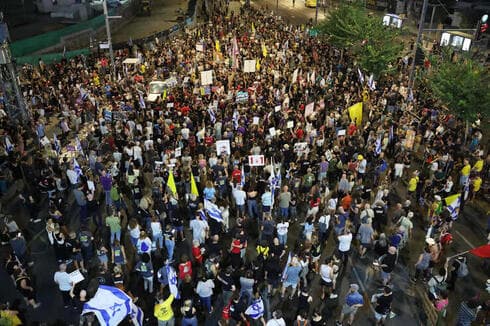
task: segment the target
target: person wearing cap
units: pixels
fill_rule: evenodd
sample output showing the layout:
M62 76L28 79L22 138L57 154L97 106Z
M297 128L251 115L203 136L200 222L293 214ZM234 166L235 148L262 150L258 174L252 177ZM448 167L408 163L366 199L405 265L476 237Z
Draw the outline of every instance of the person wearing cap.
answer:
M367 161L364 157L363 155L359 154L357 158L358 162L357 167L357 178L362 180L366 172L367 166Z
M346 315L349 317L348 324L352 325L355 315L358 309L364 305L364 301L363 296L358 292L360 287L356 284L350 284L349 291L346 297L345 302L342 308L340 318L336 322L336 326L341 326Z

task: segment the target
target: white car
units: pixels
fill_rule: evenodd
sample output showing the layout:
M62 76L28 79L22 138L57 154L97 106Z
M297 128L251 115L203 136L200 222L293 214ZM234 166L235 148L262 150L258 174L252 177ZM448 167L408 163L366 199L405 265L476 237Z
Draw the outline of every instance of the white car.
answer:
M147 102L155 102L159 96L160 98L166 89L169 89L175 87L178 83L176 78L175 77L171 77L163 81L154 81L150 82L148 92Z
M130 0L107 0L107 5L108 9L112 8L116 8L120 6L123 6L130 2ZM103 11L103 0L93 0L90 2L90 6L91 6L93 10L98 11Z

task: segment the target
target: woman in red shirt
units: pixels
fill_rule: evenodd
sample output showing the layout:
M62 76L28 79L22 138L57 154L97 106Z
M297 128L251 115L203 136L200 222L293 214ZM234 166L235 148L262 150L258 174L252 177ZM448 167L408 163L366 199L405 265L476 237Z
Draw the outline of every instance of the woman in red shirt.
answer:
M238 234L237 233L232 241L230 249L231 258L231 262L232 266L236 269L240 267L242 262L241 259L241 255L240 255L243 245L240 240L240 235Z

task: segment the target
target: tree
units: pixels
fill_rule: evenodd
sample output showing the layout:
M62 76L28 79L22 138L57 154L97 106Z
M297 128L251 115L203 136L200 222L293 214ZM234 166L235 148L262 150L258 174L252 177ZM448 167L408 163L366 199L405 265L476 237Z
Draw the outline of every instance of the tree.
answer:
M431 92L432 97L438 100L450 110L450 112L467 122L474 121L480 113L483 119L490 116L490 110L488 106L490 102L490 76L487 70L484 66L468 57L460 58L456 60L449 60L451 56L445 55L439 58L434 66L426 77L426 84Z
M327 36L328 40L335 46L339 48L345 49L352 54L363 70L369 74L373 74L377 77L395 71L395 64L403 48L403 45L398 38L399 31L383 25L381 18L370 15L362 5L357 3L351 5L344 3L339 6L339 8L331 12L328 18L321 23L319 27L320 32Z

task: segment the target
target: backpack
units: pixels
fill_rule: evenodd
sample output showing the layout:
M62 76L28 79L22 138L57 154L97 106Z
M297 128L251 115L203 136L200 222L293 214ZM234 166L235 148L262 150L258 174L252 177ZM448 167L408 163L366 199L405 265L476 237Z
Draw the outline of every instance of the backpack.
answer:
M469 273L468 267L465 261L459 261L459 266L457 270L457 276L461 278L466 277Z
M438 280L436 277L433 277L433 278L436 282L435 288L437 293L440 293L442 291L447 291L447 284L445 280L439 281Z

